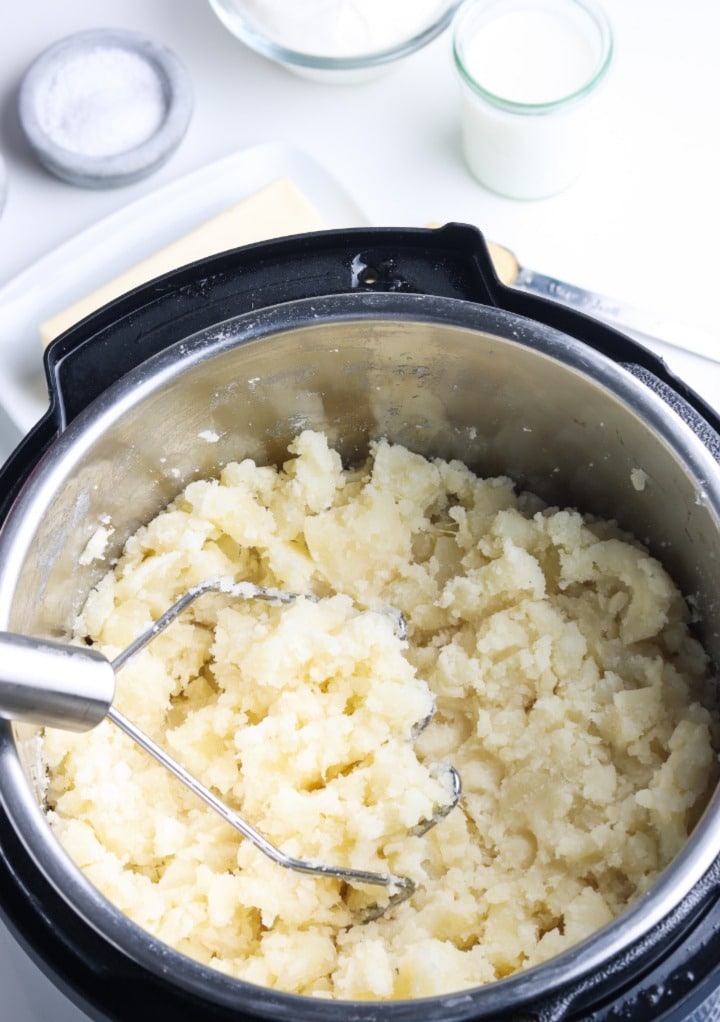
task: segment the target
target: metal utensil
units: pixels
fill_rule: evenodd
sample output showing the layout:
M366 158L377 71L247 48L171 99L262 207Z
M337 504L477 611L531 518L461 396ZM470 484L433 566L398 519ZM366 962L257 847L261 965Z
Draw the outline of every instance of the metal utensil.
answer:
M415 882L407 876L348 868L290 856L272 844L254 827L219 798L152 739L113 706L116 675L128 661L168 627L193 602L207 593L214 592L244 599L257 599L276 604L289 604L301 598L301 594L218 577L199 583L186 592L112 661L93 648L58 643L5 632L0 633L0 717L78 731L88 730L107 718L276 864L300 873L337 878L351 884L366 884L386 887L391 894L386 905L374 905L362 911L362 922L374 919L409 898L417 888ZM446 816L458 802L461 791L460 776L453 767L444 764L440 769L446 772L449 801L435 807L431 817L421 821L410 832L415 835L424 834ZM391 615L397 635L404 639L406 632L405 618L394 608L384 608L379 612ZM415 730L415 734L430 722L428 717ZM317 602L318 598L308 595L303 597Z
M658 316L618 300L563 281L522 266L512 251L494 242L487 243L498 277L506 285L550 299L600 319L644 343L660 342L720 362L720 337L695 325L686 324L665 316Z

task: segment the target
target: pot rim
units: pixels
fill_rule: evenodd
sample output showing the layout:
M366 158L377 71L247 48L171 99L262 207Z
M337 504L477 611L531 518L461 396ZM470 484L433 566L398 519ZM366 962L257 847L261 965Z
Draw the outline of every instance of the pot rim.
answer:
M224 975L168 947L121 913L88 881L53 836L43 811L30 792L10 723L0 720L0 801L30 857L72 910L96 932L134 962L168 977L179 987L227 1007L237 1007L241 995L243 1007L261 1018L328 1021L336 1016L339 1004L358 1022L384 1018L398 1022L416 1020L418 1011L451 1022L480 1017L547 999L550 995L603 969L670 916L713 865L720 851L720 792L716 789L685 847L644 895L608 924L578 944L543 963L485 985L447 995L401 1001L326 1001L277 991ZM7 627L11 602L10 591L18 576L25 533L31 528L26 511L39 497L51 494L69 466L92 444L94 436L148 396L194 366L242 344L267 341L277 334L352 321L411 321L436 327L473 331L536 350L540 354L586 376L643 416L660 441L672 449L704 481L703 499L720 527L720 472L710 452L680 416L629 371L592 347L550 326L507 311L457 299L409 293L358 293L302 299L233 317L180 340L121 377L75 418L40 458L0 530L0 625Z

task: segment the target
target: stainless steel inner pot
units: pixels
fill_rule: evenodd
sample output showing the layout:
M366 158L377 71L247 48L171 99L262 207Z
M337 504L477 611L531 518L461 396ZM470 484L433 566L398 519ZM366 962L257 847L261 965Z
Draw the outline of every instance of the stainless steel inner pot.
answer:
M249 457L265 463L285 460L288 442L303 428L323 429L350 464L365 457L370 439L385 436L425 455L460 459L482 475L505 474L550 502L617 519L660 558L698 609L700 635L717 663L720 659L720 612L717 596L720 558L720 481L717 460L683 415L626 368L571 337L531 320L486 306L417 294L361 293L295 302L243 315L180 341L123 377L77 417L44 454L30 474L0 533L0 629L60 637L107 565L82 564L81 553L99 525L109 520L114 530L106 555L109 561L132 532L162 509L191 479L213 475L228 461ZM53 838L40 805L41 781L32 731L0 722L0 769L5 810L37 866L77 914L134 961L219 1005L240 1005L256 1018L329 1019L337 1017L337 1004L262 991L191 962L162 945L121 915L82 877ZM683 901L720 853L720 808L716 795L682 854L639 902L583 944L541 966L477 990L422 1002L353 1005L353 1019L469 1019L533 1003L569 982L602 975L611 960L638 942Z

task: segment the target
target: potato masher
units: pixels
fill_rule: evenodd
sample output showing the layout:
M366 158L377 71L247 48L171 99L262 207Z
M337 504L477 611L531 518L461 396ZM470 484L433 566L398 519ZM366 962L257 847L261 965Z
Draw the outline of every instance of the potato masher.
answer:
M332 877L349 883L385 886L391 894L384 906L374 905L363 913L363 921L374 919L411 896L417 888L415 882L407 876L348 868L290 856L269 842L259 831L216 796L199 780L113 706L116 675L128 661L163 631L192 603L206 593L214 592L244 599L259 599L275 604L287 604L301 598L301 594L226 578L205 580L189 589L112 661L91 647L67 644L0 631L0 718L78 731L90 730L106 717L276 864L301 873ZM435 808L431 817L420 822L410 833L422 835L443 819L457 804L461 791L460 776L452 766L442 765L447 778L448 800ZM406 632L405 618L394 608L383 608L381 612L391 615L397 636L404 639ZM429 722L429 718L415 727L414 736ZM302 598L318 601L319 597L303 594Z

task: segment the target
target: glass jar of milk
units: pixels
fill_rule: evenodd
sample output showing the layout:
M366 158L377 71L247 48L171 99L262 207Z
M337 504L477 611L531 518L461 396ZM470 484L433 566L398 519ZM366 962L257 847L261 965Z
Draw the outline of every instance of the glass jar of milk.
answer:
M572 183L581 173L592 121L592 101L611 63L613 47L612 32L604 12L591 0L467 0L456 15L453 32L454 55L462 86L462 138L465 158L473 175L488 188L508 197L534 199L556 194Z

